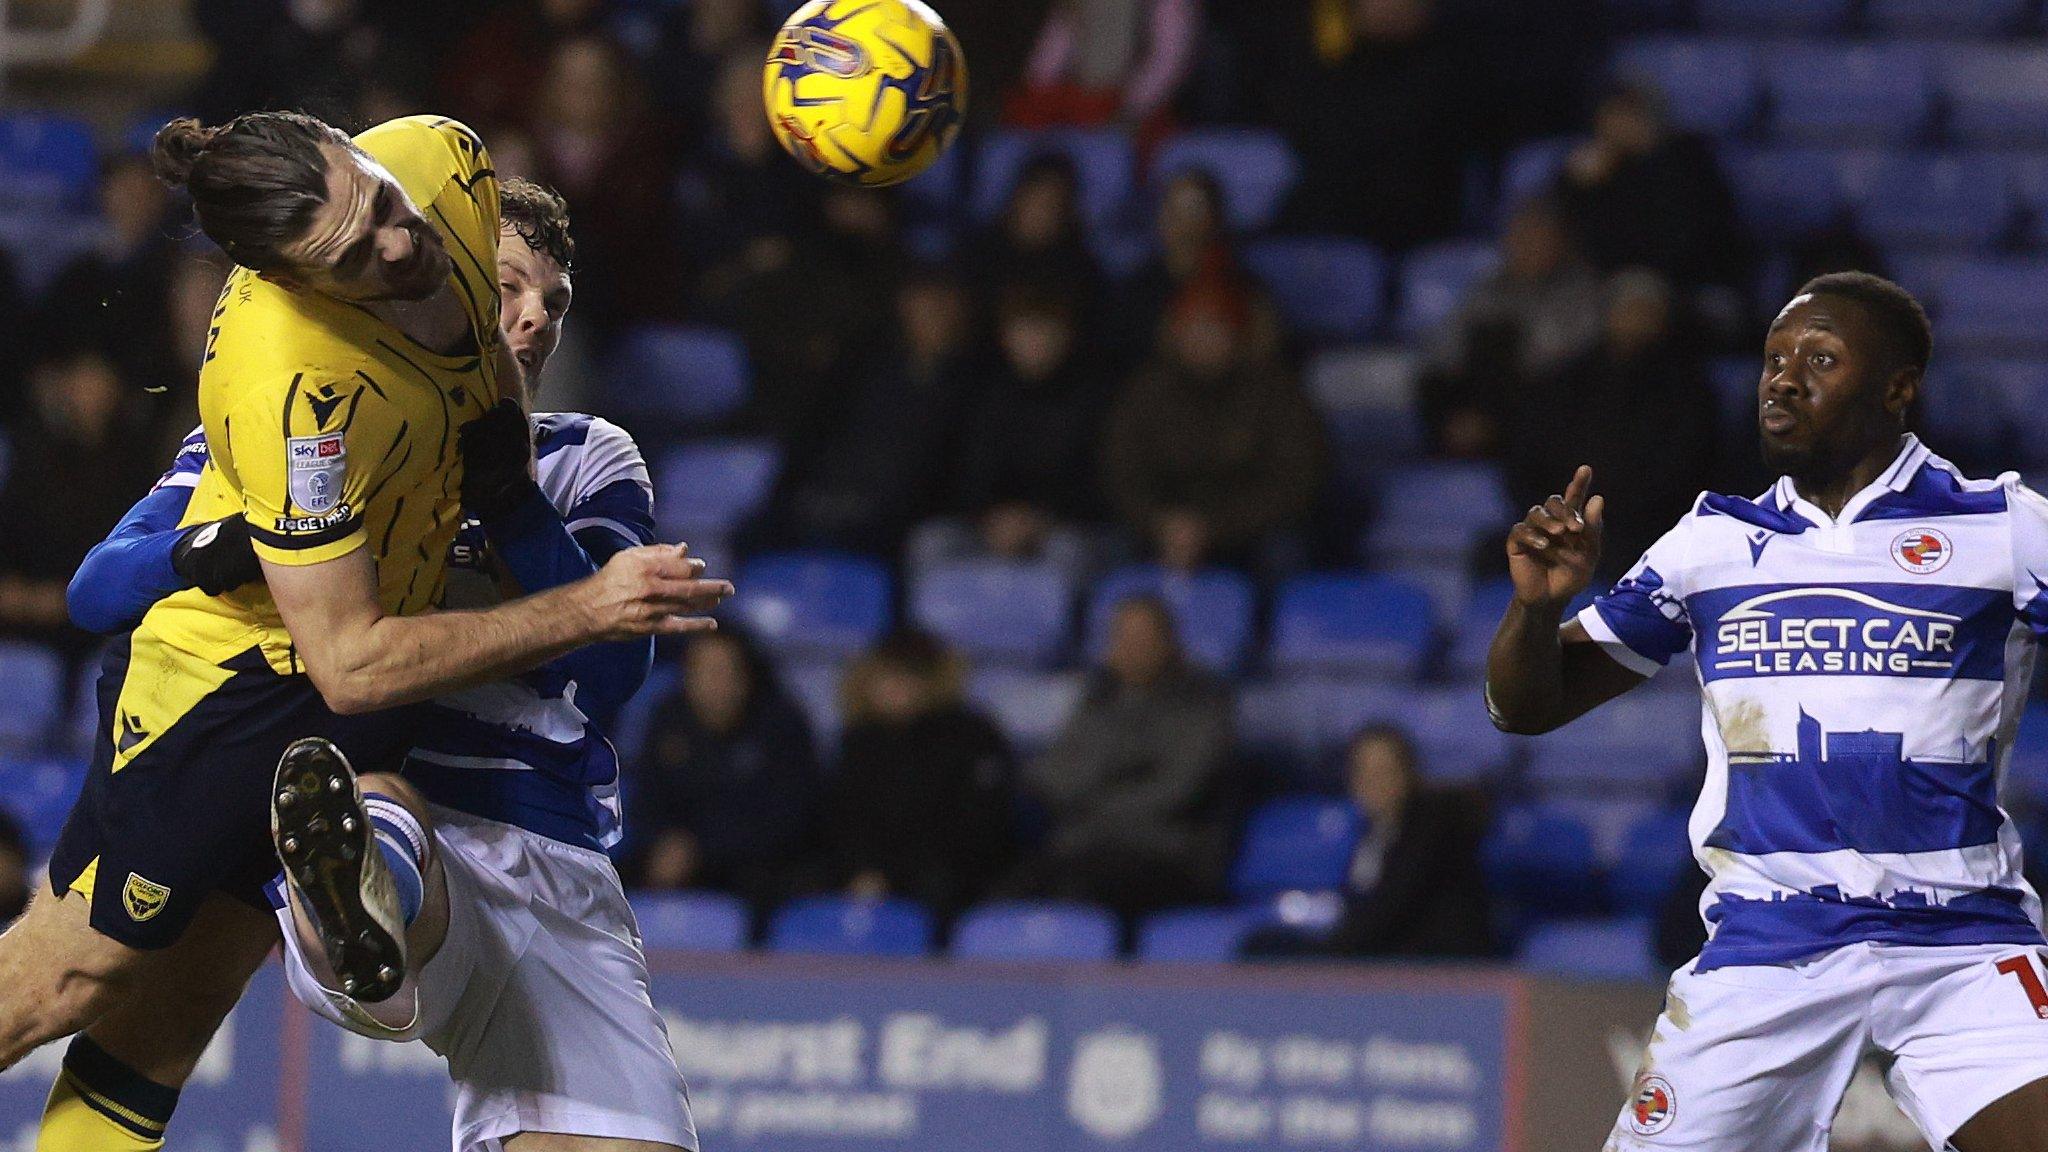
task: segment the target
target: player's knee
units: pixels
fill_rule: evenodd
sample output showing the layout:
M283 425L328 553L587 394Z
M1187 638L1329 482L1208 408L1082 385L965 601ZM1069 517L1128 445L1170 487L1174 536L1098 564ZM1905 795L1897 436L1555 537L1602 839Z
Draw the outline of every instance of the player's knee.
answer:
M431 829L432 821L425 799L412 784L395 773L365 773L359 777L359 786L366 797L373 795L381 796L403 807L426 829Z
M84 899L41 894L21 920L0 941L0 1068L6 1068L35 1047L89 1026L116 1003L134 980L145 954L104 936L89 926Z

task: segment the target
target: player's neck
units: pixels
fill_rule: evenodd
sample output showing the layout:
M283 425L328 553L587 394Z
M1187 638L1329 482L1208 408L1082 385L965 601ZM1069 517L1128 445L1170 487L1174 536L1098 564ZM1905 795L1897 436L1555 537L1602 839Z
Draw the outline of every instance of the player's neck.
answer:
M1844 468L1829 469L1826 476L1806 475L1792 475L1793 486L1799 497L1819 508L1830 517L1838 517L1851 499L1877 480L1896 460L1902 448L1903 436L1873 444Z

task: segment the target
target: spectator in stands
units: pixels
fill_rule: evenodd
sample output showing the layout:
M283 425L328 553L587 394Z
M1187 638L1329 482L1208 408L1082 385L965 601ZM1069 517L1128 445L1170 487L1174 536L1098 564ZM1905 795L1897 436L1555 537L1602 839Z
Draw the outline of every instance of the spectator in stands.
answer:
M1155 250L1140 269L1124 281L1113 323L1119 361L1134 364L1151 353L1169 304L1190 284L1203 275L1240 276L1241 270L1234 244L1228 232L1221 187L1210 173L1192 168L1175 176L1162 192L1154 222ZM1277 322L1257 311L1261 339L1276 349L1279 343Z
M1592 136L1570 152L1555 192L1562 210L1595 264L1607 272L1634 265L1651 268L1682 288L1712 285L1740 287L1746 283L1747 257L1733 196L1708 142L1673 129L1666 119L1660 94L1646 87L1623 85L1604 97L1595 112Z
M1185 571L1213 562L1244 566L1268 563L1283 534L1301 527L1322 483L1324 456L1319 420L1297 380L1272 358L1251 347L1252 307L1244 289L1229 277L1207 273L1189 284L1174 300L1162 330L1159 356L1127 385L1108 423L1102 486L1127 529L1147 542L1161 563Z
M1248 954L1258 956L1318 954L1365 957L1485 958L1498 954L1479 850L1485 824L1481 806L1471 795L1427 786L1419 777L1415 747L1405 730L1379 723L1359 731L1346 752L1348 795L1366 819L1366 832L1354 854L1347 882L1344 911L1330 935L1316 940L1289 928L1269 928L1254 934L1245 945Z
M1600 341L1549 375L1508 396L1502 417L1510 494L1521 507L1549 496L1557 477L1586 462L1617 497L1604 529L1603 576L1614 576L1627 569L1672 521L1685 512L1710 479L1715 461L1715 407L1696 340L1685 330L1672 286L1655 272L1632 268L1608 278ZM1644 436L1644 428L1656 428L1656 437Z
M963 703L961 661L937 641L922 633L904 632L887 638L848 671L843 692L847 727L841 739L838 769L828 801L830 846L836 878L851 894L864 897L899 896L920 900L945 919L976 900L1013 859L1012 808L1014 768L1008 746L993 723Z
M664 112L687 130L711 123L714 116L722 62L735 51L745 49L766 37L765 10L758 0L692 0L690 4L671 6L661 17L660 36L652 51L646 54L645 66L655 99Z
M910 527L939 509L948 462L971 391L968 354L972 332L972 303L967 287L949 270L927 268L913 272L895 294L896 337L874 355L849 385L845 412L817 454L796 462L775 502L764 535L768 544L835 548L896 558Z
M258 108L300 109L337 124L351 123L364 87L374 81L409 92L415 107L426 103L432 49L445 20L434 18L442 5L375 4L362 0L199 0L193 7L193 22L214 48L212 67L195 95L196 111L210 124Z
M0 929L4 929L25 910L30 896L28 877L28 853L26 839L18 823L4 809L0 809Z
M1043 844L1002 884L1009 896L1086 900L1106 904L1128 916L1205 899L1220 883L1228 823L1220 809L1226 799L1231 747L1231 700L1226 688L1187 661L1171 611L1157 598L1140 595L1121 602L1114 611L1103 665L1092 677L1082 701L1050 749L1025 769L1028 794L1047 809L1051 823Z
M692 638L682 654L682 684L656 709L642 759L630 768L632 826L645 831L630 868L641 886L656 888L709 888L741 895L763 910L802 888L801 874L814 847L823 784L809 723L778 682L768 658L745 633L729 626Z
M29 372L33 411L16 436L0 498L0 634L51 644L65 656L73 673L99 639L73 626L68 619L64 589L80 561L148 488L158 458L132 449L138 427L132 389L104 353L80 347L48 350Z
M592 33L556 43L535 96L530 132L535 151L535 179L560 191L575 209L579 274L578 314L600 325L679 316L683 310L672 197L678 153L670 128L649 110L640 79L623 49L608 37Z
M1117 124L1153 137L1164 130L1171 105L1193 66L1203 27L1200 0L1059 0L1043 25L1028 62L1025 87L1010 100L1005 118L1021 126Z
M170 232L168 188L156 178L145 154L130 152L111 157L102 167L98 197L104 228L97 248L74 259L58 275L45 294L39 327L47 335L95 349L113 361L125 377L147 388L189 390L199 359L180 364L175 357L171 294L180 254Z
M541 87L554 45L600 31L606 14L606 0L519 0L499 6L474 26L447 55L437 74L439 89L446 103L484 136L497 159L498 128L529 122L534 113L533 100Z
M1095 456L1106 400L1104 382L1094 355L1082 347L1074 304L1057 285L1026 282L1011 285L1004 293L997 320L998 361L986 371L979 398L958 441L953 488L956 518L926 524L911 545L917 564L974 554L1013 559L1043 558L1079 574L1099 560L1099 542L1088 527L1097 514L1095 479L1087 465Z
M1031 158L1023 168L995 227L981 236L972 247L969 269L978 284L992 288L1022 281L1061 287L1080 325L1092 324L1095 304L1100 295L1101 273L1086 243L1086 223L1081 214L1078 173L1071 159L1056 151Z
M1498 422L1504 398L1550 376L1599 340L1603 292L1600 277L1585 259L1554 202L1538 198L1518 207L1502 234L1500 266L1472 289L1454 317L1434 335L1420 383L1421 411L1438 451L1451 456L1476 457L1494 454L1501 440Z

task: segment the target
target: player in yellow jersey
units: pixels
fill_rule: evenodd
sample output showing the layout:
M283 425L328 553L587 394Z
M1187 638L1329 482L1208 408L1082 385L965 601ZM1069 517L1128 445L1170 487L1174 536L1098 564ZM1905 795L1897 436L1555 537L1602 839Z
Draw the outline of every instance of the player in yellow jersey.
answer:
M465 425L484 428L516 370L497 334L497 186L481 143L457 122L420 116L382 125L353 140L309 116L258 112L214 129L176 121L158 135L158 170L191 192L202 229L239 263L215 312L201 382L201 410L212 454L185 516L191 546L228 531L247 532L265 579L218 595L197 588L158 602L110 663L100 691L104 727L86 788L52 858L51 887L0 941L0 1068L39 1044L86 1027L121 1044L92 1044L66 1071L90 1106L121 1122L140 1148L162 1139L151 1088L182 1081L198 1051L276 938L261 884L277 871L268 832L270 782L285 748L303 736L327 737L366 767L393 766L411 738L402 705L511 674L583 644L711 626L698 617L732 591L674 545L626 549L590 578L481 612L433 612L461 498L477 496L457 457Z

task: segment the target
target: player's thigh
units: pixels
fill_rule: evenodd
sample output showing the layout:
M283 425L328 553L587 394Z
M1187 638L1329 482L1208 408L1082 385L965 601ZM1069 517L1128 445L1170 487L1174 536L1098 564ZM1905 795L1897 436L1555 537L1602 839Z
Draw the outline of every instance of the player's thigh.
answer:
M676 1145L621 1138L579 1136L559 1133L529 1132L515 1135L503 1141L504 1152L687 1152Z
M1674 976L1640 1071L1605 1146L1608 1152L1824 1152L1830 1122L1855 1068L1863 1043L1860 1000L1847 990L1853 978L1839 971L1831 981L1821 962L1800 967L1734 967L1699 973L1682 970Z
M38 891L28 910L0 938L0 1069L6 1068L42 1044L85 1027L98 1018L133 984L149 955L99 933L89 924L90 907L86 898L76 892L55 893L46 889Z
M1951 1138L1952 1145L1960 1152L2048 1152L2048 1077L2030 1083L2008 1094L1981 1110Z
M180 1087L278 939L275 918L240 901L215 895L203 904L192 925L176 944L147 958L140 979L88 1030L103 1049L156 1083Z
M2048 1079L2048 949L2008 947L1895 950L1887 965L1892 969L1872 1008L1877 1043L1895 1056L1886 1078L1896 1100L1934 1145L1949 1138L1961 1148L1968 1137L1986 1149L2048 1149L2048 1092L2039 1083ZM2036 1126L2026 1143L2011 1144L1998 1137L2028 1116Z

